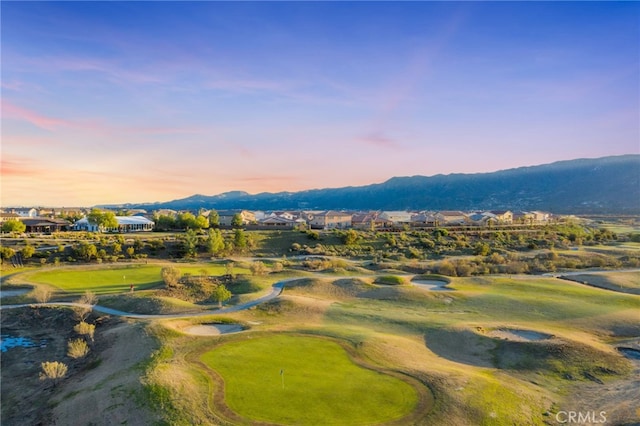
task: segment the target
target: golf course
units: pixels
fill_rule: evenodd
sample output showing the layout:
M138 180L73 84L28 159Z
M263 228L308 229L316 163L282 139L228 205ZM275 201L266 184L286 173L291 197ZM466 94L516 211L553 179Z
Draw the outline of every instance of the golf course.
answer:
M61 424L96 423L96 412L104 419L96 424L222 424L339 425L408 424L505 425L558 424L563 412L603 411L612 425L638 422L637 401L640 343L640 296L636 294L640 275L638 269L594 270L563 274L490 274L475 276L445 276L403 261L379 266L365 259L319 256L282 259L246 257L188 261L150 260L98 264L86 263L3 269L2 294L3 340L25 342L24 347L3 347L2 376L3 424L22 424L53 416ZM71 358L66 346L76 336L79 318L96 327L83 358ZM61 359L68 367L65 377L53 382L37 381L41 362ZM212 288L227 287L228 295L216 302ZM171 282L169 271L180 278Z

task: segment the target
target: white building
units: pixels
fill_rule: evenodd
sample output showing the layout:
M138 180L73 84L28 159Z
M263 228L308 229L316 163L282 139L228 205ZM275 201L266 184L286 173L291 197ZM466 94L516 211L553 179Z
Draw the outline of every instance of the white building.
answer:
M149 231L153 230L154 222L142 216L115 216L118 223L118 228L108 228L103 231L107 232L132 232ZM81 231L98 232L99 230L97 225L90 223L86 217L79 220L73 225L73 229L77 231Z

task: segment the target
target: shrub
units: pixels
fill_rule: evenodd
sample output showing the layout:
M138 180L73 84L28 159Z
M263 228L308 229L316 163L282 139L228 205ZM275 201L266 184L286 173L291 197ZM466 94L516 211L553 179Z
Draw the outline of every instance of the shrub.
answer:
M82 358L87 355L89 351L89 347L84 339L79 338L77 339L73 339L68 342L68 348L67 355L70 357L75 359Z
M51 362L45 362L41 363L42 371L39 376L40 380L53 380L55 386L58 380L66 376L68 368L65 364L57 361L53 361Z
M260 261L254 261L250 266L250 268L252 275L262 275L266 274L267 270L267 269L264 263Z
M51 290L48 289L43 287L37 287L34 291L33 295L35 299L38 303L47 303L50 299L52 294Z
M456 270L455 266L452 262L448 260L441 261L437 268L437 272L442 275L451 276L456 276Z
M181 272L177 268L173 267L163 267L161 271L161 275L164 282L167 287L176 287L179 285L179 281L181 277Z
M88 336L93 342L94 338L95 326L96 325L87 323L84 321L82 321L75 326L74 327L74 331L79 334Z

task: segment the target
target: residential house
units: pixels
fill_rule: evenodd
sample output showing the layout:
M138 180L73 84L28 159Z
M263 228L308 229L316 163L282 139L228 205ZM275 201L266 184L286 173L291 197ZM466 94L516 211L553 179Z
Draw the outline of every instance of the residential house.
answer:
M219 225L222 227L231 227L233 219L237 213L240 215L242 219L243 225L247 225L256 222L256 218L254 213L250 211L246 210L222 210L218 211L219 217Z
M328 211L310 215L312 216L309 222L311 228L316 229L345 229L351 227L353 213L350 213L330 210Z
M411 214L411 227L436 227L439 223L438 219L435 214L430 213L426 212L422 212L418 213Z
M411 222L411 213L407 211L384 211L378 216L382 219L395 225L409 225Z
M368 212L366 213L355 213L352 217L351 226L356 229L367 230L382 228L390 225L391 223L381 218L378 212Z
M487 212L496 216L496 220L497 219L499 224L512 224L513 222L513 214L511 211L507 210L494 210Z
M33 218L38 216L38 210L34 208L21 208L17 209L12 209L12 212L16 214L21 217L28 217Z
M489 226L498 224L499 221L495 214L488 212L478 212L468 216L469 221L474 225L483 226Z
M435 214L435 218L436 218L440 226L446 225L449 226L456 226L463 225L467 224L468 220L468 216L464 212L460 211L440 211Z

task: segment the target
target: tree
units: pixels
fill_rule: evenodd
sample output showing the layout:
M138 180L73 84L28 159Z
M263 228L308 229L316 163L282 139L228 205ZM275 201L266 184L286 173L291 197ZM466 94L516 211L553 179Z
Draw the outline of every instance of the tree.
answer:
M154 229L158 231L165 231L170 230L176 228L176 220L173 216L163 215L154 215Z
M216 287L213 291L212 295L211 296L212 300L218 302L219 306L222 306L222 303L231 298L233 294L222 284L220 284L216 286Z
M478 255L485 256L489 254L491 250L489 244L482 242L478 242L474 247L474 254Z
M89 243L83 240L76 248L76 252L78 256L89 262L92 258L97 258L97 247L93 244Z
M168 288L176 287L179 285L179 281L181 277L181 272L177 268L168 266L170 267L163 267L161 271L161 275L163 280L165 284Z
M208 232L206 243L206 248L208 253L212 255L216 255L222 252L224 248L224 240L222 234L219 229L214 229L210 228Z
M209 221L207 217L200 215L196 217L195 224L195 229L204 229L209 228Z
M0 247L0 258L1 258L3 262L9 260L14 256L15 256L15 250L12 250L14 249L7 247L4 246Z
M355 245L357 242L359 237L358 232L352 229L350 229L343 235L342 240L345 245Z
M67 355L70 357L75 359L82 358L88 354L89 348L85 340L81 338L73 339L68 342L68 348Z
M219 226L219 213L215 210L211 210L209 214L209 226L212 228L218 228Z
M27 245L21 249L20 252L24 259L28 259L32 257L33 256L35 252L35 248L34 247L30 245Z
M26 228L26 225L21 221L14 219L9 219L3 223L1 228L2 232L14 232L21 233L25 232Z
M92 341L94 340L95 326L94 324L90 324L85 322L86 321L81 321L75 326L74 327L74 331L79 334L88 336L91 340Z
M234 240L233 242L235 247L241 250L243 250L247 245L246 235L242 229L236 229L234 233Z
M135 253L135 251L134 247L128 247L126 250L127 255L131 258L133 258Z
M234 267L234 262L227 262L225 265L225 275L233 279L235 278Z
M197 225L196 218L192 213L188 212L184 212L179 214L176 220L176 226L180 229L197 229Z
M234 228L238 229L243 227L244 223L244 221L241 214L240 213L236 213L233 217L231 222L231 226Z
M118 223L115 214L112 212L103 212L98 209L94 208L87 216L89 223L96 225L101 232L106 229L113 228L118 228Z
M40 380L53 380L54 386L58 383L59 379L63 378L67 375L68 368L65 364L57 361L50 362L42 362L41 365L42 371L39 376Z
M78 299L77 303L85 306L75 308L76 318L80 321L84 321L86 319L93 308L97 303L98 299L95 293L88 290L86 290L84 294Z
M195 231L192 229L187 229L187 230L183 239L183 248L185 252L185 257L195 257L197 253L197 244L198 238Z
M112 246L112 254L116 256L118 256L122 251L122 245L119 243L118 242L114 242Z

